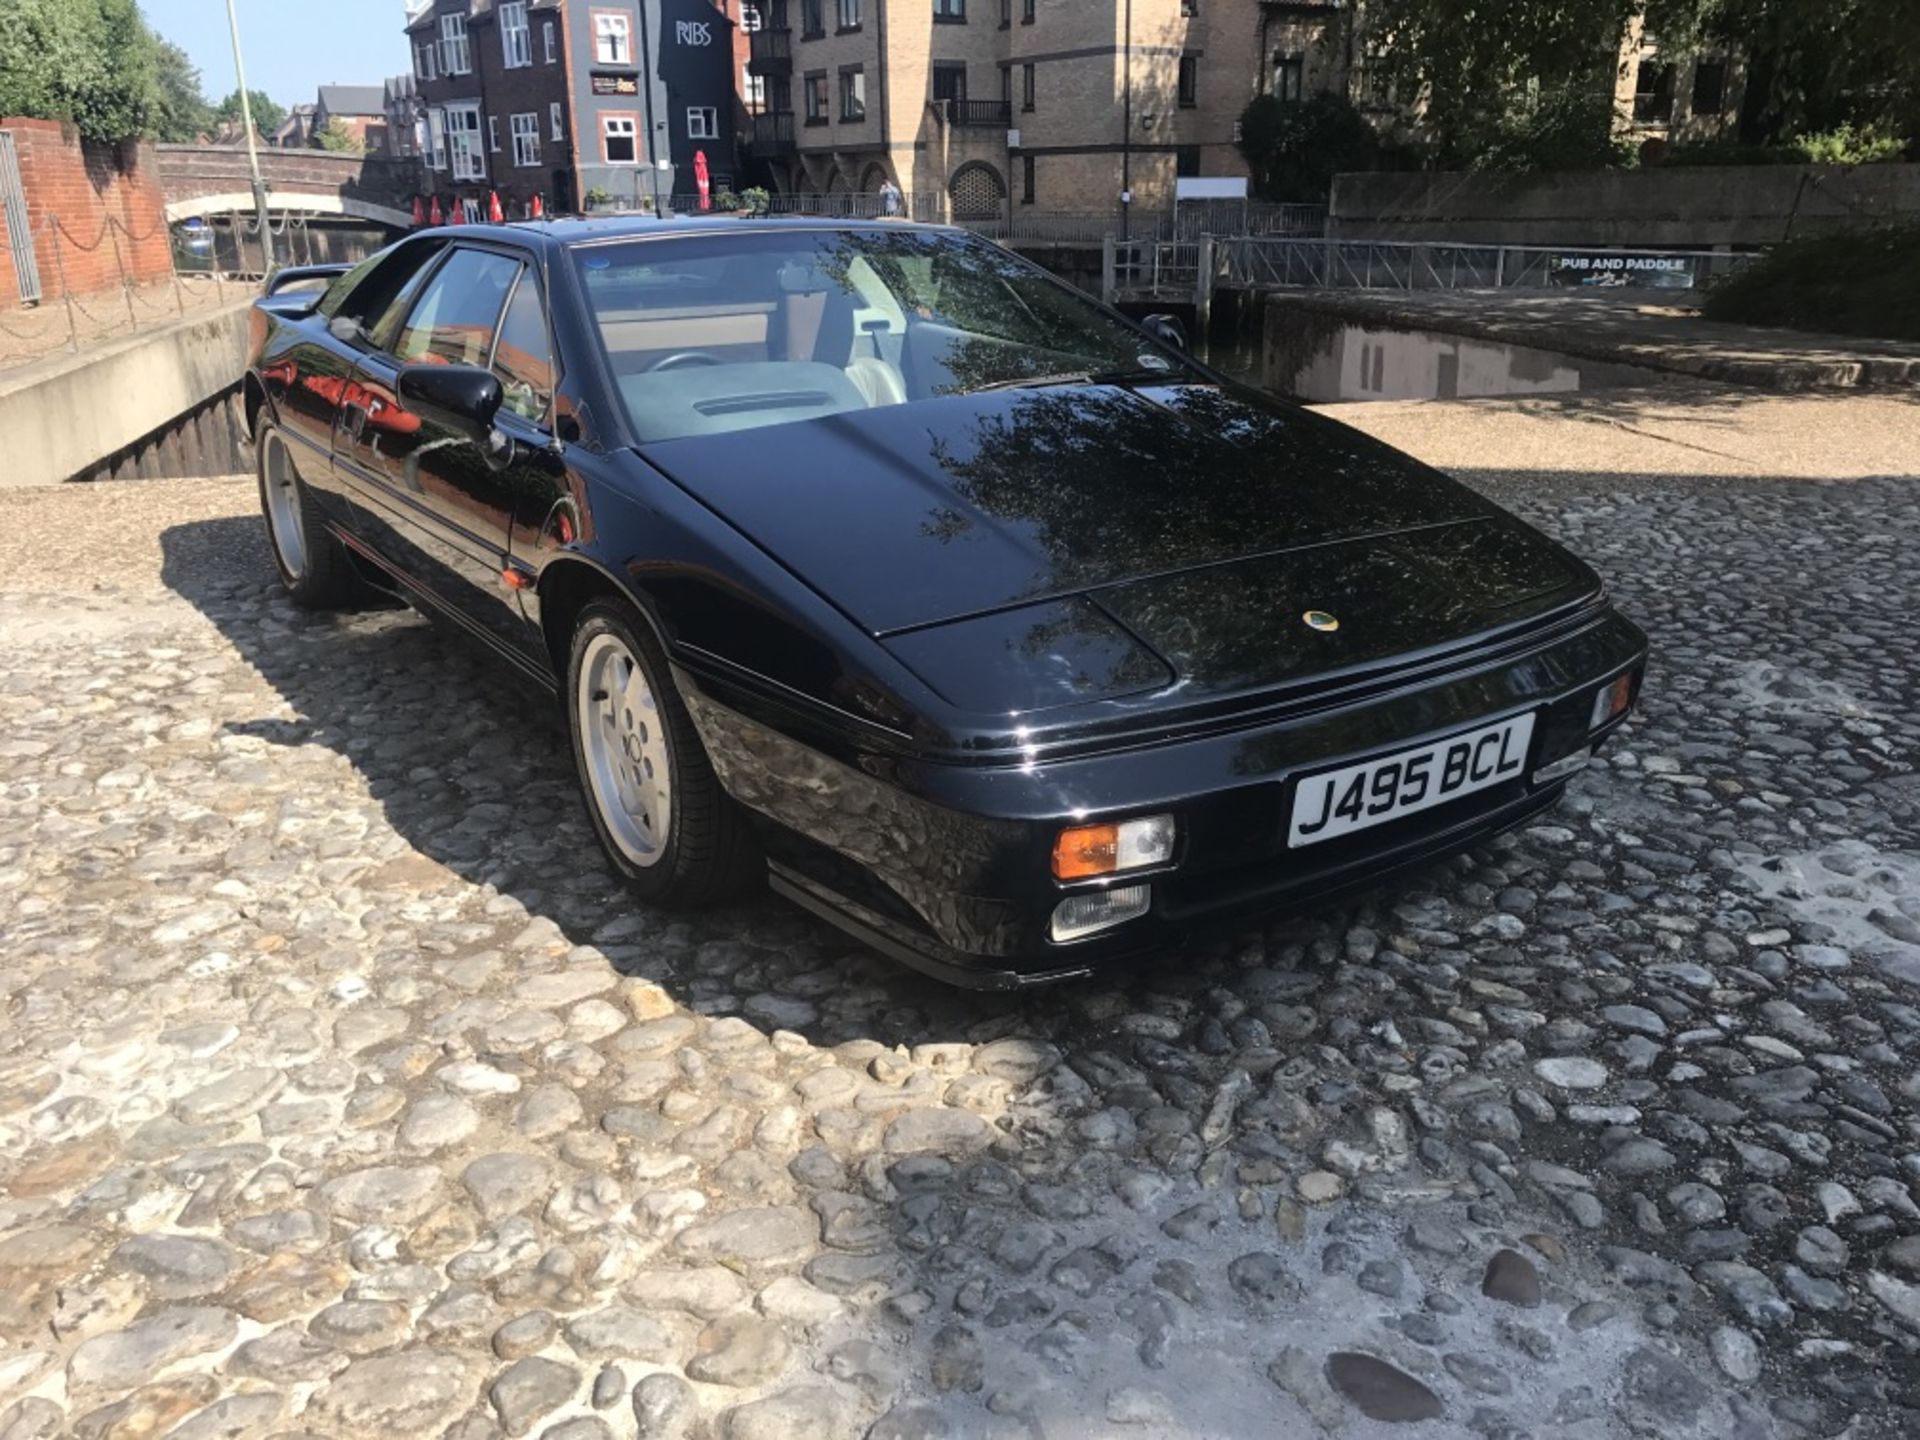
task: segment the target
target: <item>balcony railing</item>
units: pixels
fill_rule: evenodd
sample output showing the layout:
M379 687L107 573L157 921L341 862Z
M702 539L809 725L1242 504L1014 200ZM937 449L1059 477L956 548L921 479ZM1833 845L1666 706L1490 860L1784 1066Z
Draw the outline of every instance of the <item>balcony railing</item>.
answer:
M792 68L791 32L784 28L765 28L750 33L749 72L756 75L790 75Z
M1011 104L1002 100L977 100L961 98L935 101L946 106L949 123L957 127L1006 129L1011 127Z
M795 116L790 110L751 116L748 143L750 152L757 157L764 158L791 153L795 147Z

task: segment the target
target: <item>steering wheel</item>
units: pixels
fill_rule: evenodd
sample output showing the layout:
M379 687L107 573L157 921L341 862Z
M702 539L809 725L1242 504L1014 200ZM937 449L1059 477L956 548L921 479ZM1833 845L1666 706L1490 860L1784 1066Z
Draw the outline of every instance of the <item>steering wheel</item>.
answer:
M651 373L688 365L719 366L725 363L722 359L708 352L699 350L688 350L670 354L648 367L647 373Z

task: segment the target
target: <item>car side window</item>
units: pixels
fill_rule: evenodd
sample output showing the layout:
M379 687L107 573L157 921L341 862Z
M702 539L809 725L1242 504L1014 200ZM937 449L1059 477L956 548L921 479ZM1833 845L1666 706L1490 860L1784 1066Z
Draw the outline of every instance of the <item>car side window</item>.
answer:
M425 237L407 241L374 255L335 281L318 302L316 310L329 321L340 315L358 321L366 333L373 334L377 329L376 321L390 310L396 297L414 289L442 250L444 242L436 238Z
M500 326L491 368L502 382L505 408L530 421L545 424L553 392L554 370L549 327L540 288L532 268L523 265Z
M510 289L521 267L519 261L496 252L458 248L427 282L411 312L394 351L403 364L431 363L485 366L492 353L497 329Z

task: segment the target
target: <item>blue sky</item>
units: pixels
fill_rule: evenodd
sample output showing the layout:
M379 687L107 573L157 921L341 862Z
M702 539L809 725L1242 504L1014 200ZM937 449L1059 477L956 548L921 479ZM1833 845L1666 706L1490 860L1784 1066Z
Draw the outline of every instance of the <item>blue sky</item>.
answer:
M402 0L236 0L250 88L266 91L281 106L313 101L317 87L324 83L377 84L410 68L409 51L402 32L406 14ZM140 0L151 29L182 47L200 69L205 94L215 102L235 89L234 68L225 0Z

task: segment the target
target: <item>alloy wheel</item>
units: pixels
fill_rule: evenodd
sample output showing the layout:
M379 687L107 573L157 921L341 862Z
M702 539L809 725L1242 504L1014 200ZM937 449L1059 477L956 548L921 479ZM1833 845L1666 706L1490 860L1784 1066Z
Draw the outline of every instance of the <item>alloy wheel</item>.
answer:
M672 786L665 724L655 695L637 659L619 636L603 632L590 641L580 664L575 717L592 798L616 847L634 865L647 868L658 862L666 848L672 816Z

